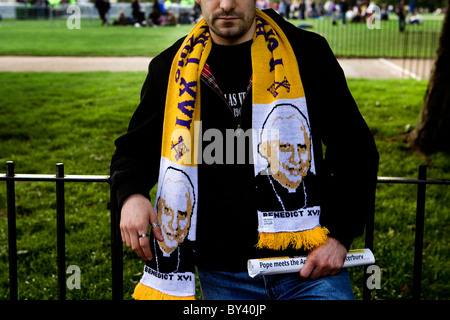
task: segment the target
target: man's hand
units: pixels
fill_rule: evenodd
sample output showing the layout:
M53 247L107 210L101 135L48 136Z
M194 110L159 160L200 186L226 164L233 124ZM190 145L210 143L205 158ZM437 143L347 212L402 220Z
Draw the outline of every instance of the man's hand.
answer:
M337 274L341 269L346 258L347 250L344 245L334 238L328 237L326 243L310 252L307 257L305 264L300 271L300 277L305 279L310 277L311 281L321 277Z
M122 239L124 243L134 251L142 258L150 261L153 257L150 247L149 238L147 237L140 238L139 235L148 233L150 224L157 221L157 215L150 201L142 195L138 194L135 194L130 196L124 201L121 212L121 217L120 226ZM152 232L158 241L163 241L163 238L161 228L152 228Z

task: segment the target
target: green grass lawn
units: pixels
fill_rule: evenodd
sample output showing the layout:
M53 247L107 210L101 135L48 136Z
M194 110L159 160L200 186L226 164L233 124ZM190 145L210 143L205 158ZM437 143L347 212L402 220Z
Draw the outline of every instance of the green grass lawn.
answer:
M81 29L68 29L65 20L56 18L53 22L38 20L7 20L1 23L0 34L0 55L39 56L145 56L152 57L164 50L171 44L189 32L191 26L187 25L174 27L144 28L137 28L132 26L122 27L102 27L97 20L82 20Z
M101 27L98 19L85 19L81 21L81 29L68 29L64 19L56 19L52 21L34 20L12 20L8 19L0 23L0 55L64 56L154 56L169 46L176 40L188 33L192 26L188 25L180 25L176 27L138 28L132 26L122 27ZM349 24L345 27L339 22L337 26L332 26L330 18L318 19L309 19L305 21L295 20L289 20L297 26L304 22L312 27L307 29L318 33L324 36L337 56L344 57L377 57L381 56L398 58L409 57L434 58L441 29L443 16L427 16L422 26L408 25L404 34L399 34L396 15L391 15L389 21L382 21L379 29L370 29L363 23Z
M17 173L54 173L56 162L64 162L66 174L89 174L108 175L110 158L114 150L114 140L126 130L130 118L139 101L139 92L145 77L143 72L88 72L84 73L0 73L0 169L7 160L14 160ZM405 134L416 125L426 87L426 81L404 80L377 80L349 79L349 86L364 116L375 136L380 155L380 176L416 177L419 164L429 164L429 178L450 178L450 158L440 153L428 158L410 153L404 141ZM109 197L109 187L104 184L66 183L66 235L67 265L78 265L81 270L81 289L67 290L67 299L111 299L110 226L110 214L106 207ZM21 182L16 184L18 252L19 299L57 299L55 195L53 183ZM412 278L416 185L379 185L377 192L374 250L377 265L381 268L381 288L373 293L374 299L410 299L412 295ZM450 231L450 188L446 186L428 186L427 191L423 277L423 299L450 299L450 249L448 240ZM6 200L5 185L0 183L0 299L8 299L8 262ZM124 298L128 299L142 272L143 264L130 249L124 247ZM356 298L361 298L363 268L355 268L351 270ZM365 246L363 240L357 239L354 248Z

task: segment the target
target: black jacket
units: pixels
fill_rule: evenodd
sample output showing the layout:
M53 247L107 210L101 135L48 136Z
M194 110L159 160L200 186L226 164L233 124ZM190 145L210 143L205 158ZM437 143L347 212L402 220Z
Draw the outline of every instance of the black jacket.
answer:
M348 248L355 237L363 233L367 214L374 210L375 191L378 165L378 154L373 138L350 93L342 70L324 38L317 34L300 29L287 22L272 10L266 11L283 29L291 44L296 55L307 101L317 174L314 183L320 191L317 196L321 205L321 224L329 229L331 237L336 238ZM196 253L198 266L231 271L246 271L246 259L267 256L298 255L302 252L277 252L255 249L257 233L257 223L254 187L255 177L252 164L200 164L199 169L199 193ZM158 180L164 108L171 63L183 39L181 39L172 46L153 59L149 65L149 71L141 92L141 101L130 122L127 133L116 140L116 148L111 165L112 188L117 197L119 208L128 195L138 193L148 196L150 190ZM202 81L201 111L202 129L217 128L225 134L225 129L235 129L236 125L232 113L224 100ZM242 129L251 128L251 92L242 107Z

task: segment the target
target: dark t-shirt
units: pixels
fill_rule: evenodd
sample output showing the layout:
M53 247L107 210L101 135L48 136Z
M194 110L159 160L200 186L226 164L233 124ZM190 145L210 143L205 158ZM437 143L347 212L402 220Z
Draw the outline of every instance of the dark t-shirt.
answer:
M213 75L238 124L240 123L241 112L241 108L249 86L249 82L252 74L251 51L251 47L252 41L248 41L234 46L226 46L213 44L212 49L207 61Z
M257 240L257 217L253 208L252 191L254 187L252 180L254 177L251 164L221 163L206 163L205 157L210 154L211 146L218 141L203 141L203 163L198 166L199 192L196 246L196 262L198 267L232 271L246 271L246 260L253 254L249 254ZM244 99L252 73L251 54L251 41L235 46L224 46L213 44L207 63L221 92L205 87L202 91L202 101L219 101L215 99L209 99L209 95L221 95L227 104L210 105L202 102L201 110L202 129L204 136L209 129L223 128L225 123L229 123L229 129L236 130L240 125L245 130L251 127L251 95ZM225 145L226 132L220 132ZM230 181L236 181L234 185L230 189ZM207 201L202 202L202 197L208 197ZM225 153L223 157L217 156L219 160L226 157ZM227 148L223 146L224 154Z

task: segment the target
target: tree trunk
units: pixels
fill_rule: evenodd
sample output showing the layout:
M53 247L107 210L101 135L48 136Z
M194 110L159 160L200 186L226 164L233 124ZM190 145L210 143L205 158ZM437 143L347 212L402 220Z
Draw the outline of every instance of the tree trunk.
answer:
M409 139L412 148L424 154L429 155L438 152L450 152L450 17L450 0L448 0L439 46L436 57L435 64L431 72L430 78L419 120L417 127L411 133Z

